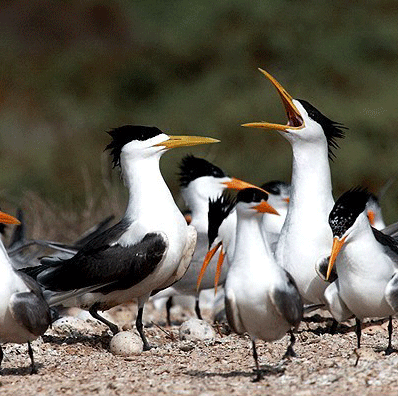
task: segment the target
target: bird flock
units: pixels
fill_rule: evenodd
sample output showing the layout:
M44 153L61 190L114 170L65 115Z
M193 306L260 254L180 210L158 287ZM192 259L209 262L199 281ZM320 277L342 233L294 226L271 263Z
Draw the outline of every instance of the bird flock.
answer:
M169 135L154 126L127 125L108 131L111 141L106 148L110 153L114 167L119 167L129 195L126 211L121 220L109 228L107 219L73 246L41 240L28 242L56 250L53 256L38 259L25 256L24 249L28 244L14 243L6 248L0 240L0 343L27 343L32 373L36 372L31 342L46 332L56 312L61 313L64 308L77 307L87 311L96 319L106 324L114 335L119 332L119 327L102 316L101 312L124 303L137 302L138 308L135 325L143 343L144 350L151 350L151 345L145 335L143 320L145 303L150 299L155 302L167 298L167 321L170 325L170 309L173 297L179 295L195 296L195 312L202 319L199 298L201 291L216 288L218 303L222 303L217 317L223 320L224 314L231 329L238 334L246 333L251 337L256 382L263 377L256 348L257 340L274 341L289 333L291 341L284 356L294 356L295 331L306 313L314 309L328 311L334 321L330 331L334 332L339 323L351 318L356 320L357 347L360 348L361 322L366 318L389 318L389 338L386 354L393 352L392 341L392 318L398 311L398 242L396 225L385 227L376 197L366 189L356 186L334 201L329 161L334 158L339 139L344 137L345 127L327 117L305 100L292 98L273 76L260 69L280 95L287 117L286 125L264 122L245 123L244 127L276 131L290 143L293 154L291 184L274 180L258 187L230 176L220 168L204 159L186 155L180 165L181 194L189 211L189 219L178 208L160 172L159 164L161 156L172 148L217 143L215 138ZM0 224L20 224L17 218L0 211ZM0 345L0 366L4 353Z

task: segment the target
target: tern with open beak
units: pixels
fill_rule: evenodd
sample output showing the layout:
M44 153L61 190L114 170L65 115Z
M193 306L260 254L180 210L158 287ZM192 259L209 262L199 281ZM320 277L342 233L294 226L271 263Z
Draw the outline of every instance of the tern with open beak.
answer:
M23 273L19 273L14 270L10 259L2 242L0 240L0 276L1 280L0 293L0 343L28 343L28 350L31 361L31 373L35 373L35 368L32 348L30 342L36 339L46 331L51 322L50 308L44 298L41 290L38 284L30 277ZM20 224L18 220L12 216L0 212L0 223L5 224ZM0 345L0 366L3 358L3 352Z
M328 279L334 265L338 276L337 280L329 285L325 292L325 297L330 311L335 319L340 322L354 316L356 317L358 349L360 347L361 321L365 318L380 318L389 317L389 340L386 355L393 351L391 344L392 332L392 316L398 312L398 242L393 238L384 234L371 226L367 216L367 204L370 194L366 189L356 188L345 193L337 200L329 217L329 221L333 234L333 245L327 270L326 279Z
M127 125L108 132L113 139L106 149L111 150L114 166L120 166L125 184L129 191L129 199L125 215L120 222L92 239L71 258L66 260L52 259L43 259L40 266L28 271L35 274L40 285L52 294L49 300L53 305L61 304L66 307L78 307L88 310L92 316L108 325L113 333L118 332L118 327L100 316L97 310L104 311L120 304L138 300L138 311L136 326L144 344L144 349L150 349L143 330L142 319L144 305L153 291L168 287L181 278L188 268L196 243L196 230L187 224L176 204L160 172L159 165L161 155L171 148L219 142L216 139L190 136L170 136L155 127ZM82 294L86 288L91 290Z
M225 284L225 303L228 322L234 331L239 334L248 333L252 339L253 355L256 367L256 374L255 381L261 380L262 376L255 344L256 340L272 341L282 338L289 330L298 326L301 320L303 312L302 300L292 277L276 263L268 242L263 235L261 227L261 215L273 215L277 214L274 208L267 203L268 194L260 190L248 188L239 192L236 199L236 207L221 198L210 205L220 208L218 220L213 211L213 216L218 225L235 209L237 218L235 247L233 253L229 249L230 245L225 246L230 265ZM218 266L222 265L223 255L220 255ZM219 237L223 241L222 230L219 230ZM203 264L204 270L208 263L207 259ZM213 238L210 234L208 242L212 242ZM209 223L209 229L215 230Z
M331 120L321 113L307 101L299 99L293 99L279 83L268 73L260 69L263 74L270 80L277 90L281 98L285 108L288 120L287 125L273 124L265 122L248 123L242 126L265 129L276 130L291 143L293 154L293 159L291 183L291 191L288 211L275 252L277 263L287 270L294 278L305 303L314 304L324 303L324 292L327 285L318 275L315 269L316 261L330 252L332 236L328 221L328 216L334 204L329 163L329 158L333 157L332 149L338 147L336 139L344 137L342 125Z

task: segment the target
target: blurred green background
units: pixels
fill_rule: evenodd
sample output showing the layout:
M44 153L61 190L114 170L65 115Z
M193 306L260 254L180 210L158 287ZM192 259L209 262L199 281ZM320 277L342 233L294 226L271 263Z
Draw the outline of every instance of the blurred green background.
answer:
M286 119L279 97L272 86L258 71L258 67L266 69L295 97L308 100L327 116L350 127L332 166L335 197L350 187L361 184L377 194L386 182L397 177L398 161L397 107L398 87L398 4L395 0L358 2L312 0L225 1L195 0L154 1L98 0L88 1L2 0L0 10L0 198L6 205L18 205L29 192L65 210L78 212L90 206L101 205L102 196L108 187L120 188L121 199L125 198L117 170L111 170L109 155L102 150L110 140L106 130L129 123L155 125L169 133L203 135L221 139L222 144L172 151L163 157L161 167L166 180L178 200L177 162L188 152L205 157L235 176L257 184L273 179L291 180L291 148L278 133L241 128L240 123L263 120L285 123ZM387 223L398 220L398 180L381 200Z

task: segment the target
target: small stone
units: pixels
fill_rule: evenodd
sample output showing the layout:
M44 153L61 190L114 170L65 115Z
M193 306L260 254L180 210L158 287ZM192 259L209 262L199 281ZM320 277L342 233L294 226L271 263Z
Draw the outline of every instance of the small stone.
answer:
M179 346L179 349L184 352L188 352L195 348L195 346L192 342L182 341Z
M124 331L118 333L111 339L110 346L110 352L115 355L124 356L140 355L143 351L143 343L141 337L137 334L131 331Z
M215 332L212 326L203 320L195 319L190 319L182 324L179 330L179 334L180 340L184 340L196 342L199 341L210 341L214 342L215 338Z

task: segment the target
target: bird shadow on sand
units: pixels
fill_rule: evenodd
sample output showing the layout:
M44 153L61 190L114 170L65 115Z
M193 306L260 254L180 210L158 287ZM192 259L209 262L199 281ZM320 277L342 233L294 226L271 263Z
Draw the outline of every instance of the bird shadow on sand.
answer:
M109 349L110 342L113 336L106 334L104 335L79 335L67 337L63 336L43 335L42 338L45 343L50 343L60 345L65 344L69 345L78 344L84 344L85 346L89 346L95 348L101 347L103 349Z
M236 370L228 372L213 372L198 370L188 370L184 374L194 377L204 378L211 377L233 378L234 377L243 377L254 378L258 374L254 371L246 371ZM280 376L284 374L285 368L279 366L275 367L267 365L260 366L262 376L265 378L272 375Z
M32 371L30 364L26 366L22 367L2 368L0 368L0 377L3 376L28 376L36 374L40 371L41 368L43 368L43 364L41 363L35 363L35 366L34 364L35 370L33 374Z

